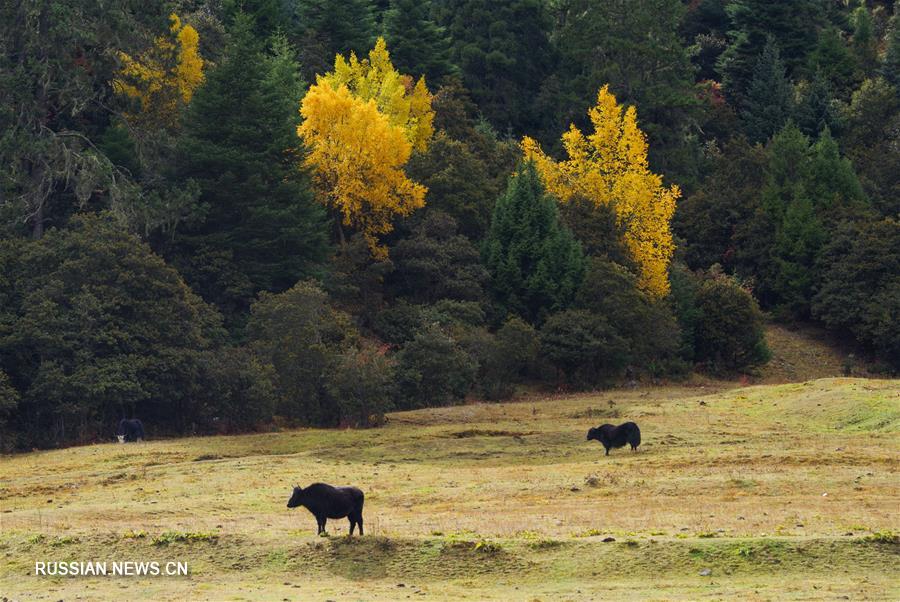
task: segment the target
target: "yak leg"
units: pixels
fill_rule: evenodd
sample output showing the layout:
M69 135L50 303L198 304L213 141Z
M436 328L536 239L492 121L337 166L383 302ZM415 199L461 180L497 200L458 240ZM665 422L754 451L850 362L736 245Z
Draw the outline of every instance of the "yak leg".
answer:
M350 525L349 532L349 536L352 536L354 531L355 525L355 520L352 516L348 516L348 518Z
M363 520L361 512L357 515L356 520L359 530L359 535L362 536L363 534Z

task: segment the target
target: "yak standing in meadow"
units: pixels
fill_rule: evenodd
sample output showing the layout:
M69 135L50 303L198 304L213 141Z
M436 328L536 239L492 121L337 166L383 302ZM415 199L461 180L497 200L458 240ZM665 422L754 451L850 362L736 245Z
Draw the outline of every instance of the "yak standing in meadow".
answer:
M287 504L288 509L300 506L306 507L316 518L318 527L317 535L324 534L327 518L337 519L347 517L350 523L349 535L353 535L355 525L359 526L359 535L363 536L363 522L362 513L364 501L364 493L356 487L336 487L322 483L315 483L305 488L295 486L291 497Z
M138 419L122 419L119 424L117 432L117 438L119 443L132 442L141 442L145 437L145 432L142 422Z
M606 424L588 430L587 440L597 440L603 445L606 451L606 455L609 455L610 449L623 447L627 444L631 446L632 451L636 451L641 442L640 430L637 424L633 422L627 422L621 425L617 426Z

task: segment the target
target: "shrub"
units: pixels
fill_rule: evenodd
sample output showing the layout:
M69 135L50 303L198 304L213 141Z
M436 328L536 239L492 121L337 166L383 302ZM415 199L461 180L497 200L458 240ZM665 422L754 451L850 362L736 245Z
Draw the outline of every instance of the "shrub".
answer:
M21 446L48 446L95 439L124 415L137 416L161 430L167 425L190 423L195 409L190 393L200 386L200 353L216 346L222 337L219 315L189 290L177 272L108 215L85 214L74 217L66 230L51 229L38 241L13 241L0 248L0 283L0 360L22 402L11 416Z
M638 289L636 276L625 268L604 258L595 258L589 261L585 276L575 300L576 307L604 318L611 329L624 343L628 350L624 362L634 369L648 372L654 375L683 371L683 361L679 356L682 334L670 306L665 300L653 300Z
M202 357L203 381L202 388L194 393L199 402L197 419L209 430L221 433L242 431L256 428L271 419L277 407L278 399L275 386L276 375L272 364L263 361L247 347L226 347L205 353Z
M489 277L481 263L478 250L469 239L458 233L456 221L444 212L426 210L421 222L414 228L412 235L399 241L390 252L395 268L389 279L396 294L417 303L433 303L441 299L453 299L463 301L481 301L484 296L483 288Z
M610 324L605 317L585 310L567 310L550 317L540 330L540 342L541 356L548 360L557 370L558 378L560 373L564 375L569 384L580 386L594 386L606 384L613 378L620 375L629 358L627 343Z
M375 316L372 325L372 330L382 340L393 345L402 345L413 339L416 332L421 329L424 319L422 307L410 304L402 299L394 305L384 309Z
M462 400L469 391L476 375L477 363L457 342L435 325L430 325L419 332L397 355L397 383L399 399L404 409L432 406L443 406Z
M829 327L850 332L865 346L875 351L896 370L900 370L900 223L894 218L871 222L850 222L842 223L824 249L820 261L822 280L813 302L813 315Z
M273 365L279 401L277 410L280 415L308 424L330 426L338 424L339 412L328 399L326 388L327 375L339 362L341 354L356 344L359 337L349 315L331 307L326 294L314 282L302 281L289 290L279 294L262 293L252 307L247 332L253 349L263 360Z
M478 364L477 386L480 394L488 399L495 400L507 398L513 394L515 383L519 381L523 374L535 361L538 353L539 343L536 331L521 319L513 317L509 319L494 335L482 328L471 329L460 337L461 344Z
M763 364L769 360L770 353L766 345L763 327L763 316L754 297L734 279L725 275L713 273L699 288L696 302L699 315L695 331L696 359L704 364L713 373L728 373L746 369Z
M361 427L375 426L383 423L385 412L390 410L392 405L392 390L394 371L394 362L370 342L358 348L347 349L341 356L328 376L327 387L339 416L338 421L340 426Z

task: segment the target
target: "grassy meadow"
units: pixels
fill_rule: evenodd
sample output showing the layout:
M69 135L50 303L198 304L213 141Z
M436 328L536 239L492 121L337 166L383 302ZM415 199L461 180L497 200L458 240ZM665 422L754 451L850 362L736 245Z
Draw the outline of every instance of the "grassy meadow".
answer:
M393 414L384 428L360 431L307 430L228 437L198 437L121 446L114 443L4 457L0 462L3 486L0 502L0 594L11 600L143 599L291 600L468 599L478 600L693 599L899 599L899 545L900 381L831 378L793 384L729 388L715 384L629 389L504 404L480 404ZM328 522L329 538L315 537L315 520L305 509L287 510L291 486L316 481L358 485L366 492L365 537L348 541L346 520ZM34 577L35 560L91 560L188 561L188 577ZM618 449L605 458L600 444L584 441L588 426L630 419L640 423L644 442L638 453Z

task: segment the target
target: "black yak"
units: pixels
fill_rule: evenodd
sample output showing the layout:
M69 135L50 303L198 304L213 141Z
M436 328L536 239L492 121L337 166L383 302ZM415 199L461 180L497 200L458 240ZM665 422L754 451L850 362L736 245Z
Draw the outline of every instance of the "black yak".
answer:
M616 426L609 424L605 424L598 427L589 429L587 436L587 440L597 440L603 445L606 451L606 455L609 455L610 449L623 447L627 444L631 446L632 451L636 451L641 442L640 430L637 424L633 422L627 422L621 425Z
M322 483L315 483L305 488L295 486L291 497L287 504L288 509L304 505L316 518L318 527L317 535L324 534L326 522L328 518L334 519L348 517L350 524L349 535L353 534L355 525L359 525L359 535L363 535L363 522L362 513L364 501L364 493L356 487L336 487Z
M119 424L117 432L117 436L119 443L142 441L145 437L144 427L139 419L122 419Z

